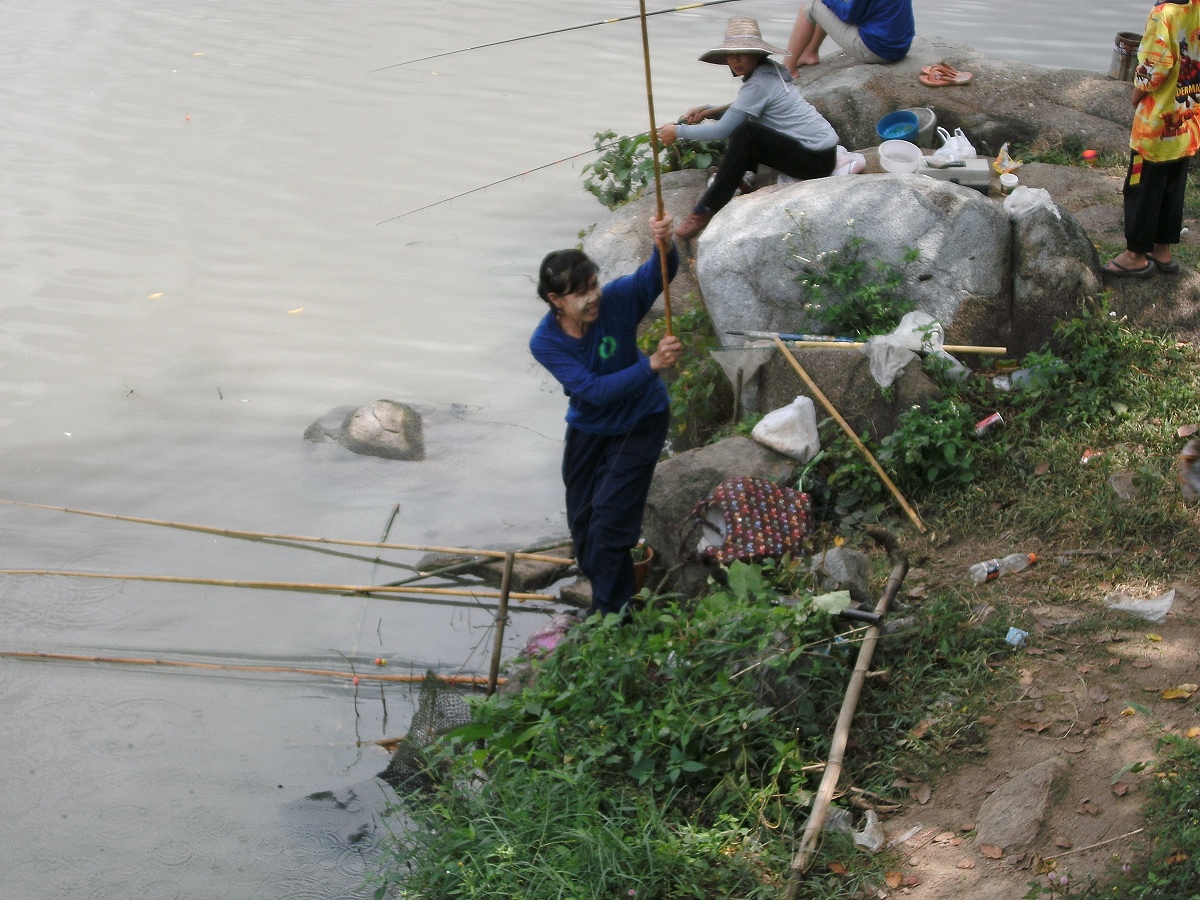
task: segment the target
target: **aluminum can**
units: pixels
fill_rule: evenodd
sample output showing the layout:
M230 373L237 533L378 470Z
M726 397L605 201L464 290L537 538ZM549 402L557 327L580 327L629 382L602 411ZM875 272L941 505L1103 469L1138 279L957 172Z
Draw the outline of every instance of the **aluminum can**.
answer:
M1003 417L997 412L988 416L976 423L974 427L976 435L981 436L996 426L1003 424Z

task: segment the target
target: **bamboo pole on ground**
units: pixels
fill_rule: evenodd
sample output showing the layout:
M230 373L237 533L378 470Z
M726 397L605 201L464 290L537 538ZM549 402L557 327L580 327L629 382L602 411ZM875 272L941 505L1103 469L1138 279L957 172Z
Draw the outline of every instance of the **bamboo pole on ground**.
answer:
M784 356L812 393L838 423L876 472L883 482L900 504L919 532L924 533L928 531L915 511L853 430L796 359L783 341L776 335L773 339Z
M794 341L788 340L784 343L795 347L806 348L837 349L856 349L866 345L866 342L850 341ZM1007 347L964 345L943 345L941 349L949 353L954 353L1007 356Z
M502 651L503 639L508 618L510 590L514 563L514 554L510 553L506 557L500 592L499 607L496 619L493 651L487 684L487 695L491 696L495 691L497 684Z
M649 133L651 145L657 205L657 217L661 220L664 214L664 206L661 183L661 168L659 158L660 147L658 139L652 89L651 69L645 0L639 0L641 29L645 74L646 90L650 129ZM669 245L664 241L658 243L663 289L665 329L667 336L673 336L672 310L670 293L668 253Z
M506 551L377 542L248 531L164 520L127 516L102 512L31 503L0 498L0 504L47 510L121 521L165 527L223 536L251 539L333 544L338 545L487 557L501 559L505 558ZM574 565L574 560L533 553L515 552L515 558L565 566Z
M0 651L0 658L103 663L246 672L300 674L343 679L406 683L422 683L427 676L411 674L390 674L371 672L362 673L289 666L261 666L207 663L169 659L113 657L36 652ZM471 675L441 675L437 678L454 685L483 686L488 683L483 677Z
M364 585L341 585L337 584L220 579L186 576L144 575L51 570L19 569L1 569L0 576L51 576L201 585L258 589L360 595L404 595L397 597L383 597L383 599L403 599L408 596L418 597L424 595L500 599L501 592L488 589L445 588L410 586ZM531 600L557 602L556 596L537 593L509 592L508 597L522 601Z
M838 718L828 758L819 789L814 798L813 805L799 849L792 860L785 900L796 900L802 876L809 865L840 775L850 728L863 687L872 657L881 633L880 625L872 625L866 631ZM892 535L882 528L870 527L867 532L888 549L893 568L883 593L875 608L876 615L884 616L896 596L907 572L908 562Z

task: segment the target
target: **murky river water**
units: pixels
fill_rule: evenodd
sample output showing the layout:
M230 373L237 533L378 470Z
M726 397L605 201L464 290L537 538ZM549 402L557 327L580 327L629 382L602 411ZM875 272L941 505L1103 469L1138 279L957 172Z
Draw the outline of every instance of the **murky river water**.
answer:
M563 529L557 466L564 399L528 358L524 343L540 312L529 277L546 250L571 244L600 208L579 186L582 158L380 225L397 214L590 148L595 130L637 133L647 127L638 23L616 24L369 73L410 57L637 12L637 5L599 2L200 0L191 3L6 0L0 21L0 498L257 531L377 540L398 503L392 541L459 545L528 544ZM409 691L313 678L0 659L0 898L326 898L364 896L365 857L352 837L380 805L370 780L387 758L354 742L404 732L412 705ZM335 668L385 655L391 671L486 672L490 618L483 612L295 593L26 576L0 578L0 650ZM371 553L324 553L0 505L0 567L358 584L399 577ZM917 1L918 29L1013 58L1107 71L1115 32L1141 28L1143 4ZM695 103L733 97L731 80L694 59L720 36L729 13L758 15L770 40L785 41L794 5L762 0L651 18L656 105L662 122ZM425 412L430 459L418 464L377 461L300 439L307 425L331 409L385 397L414 402ZM304 796L357 785L363 801L346 810ZM508 648L537 625L519 616Z

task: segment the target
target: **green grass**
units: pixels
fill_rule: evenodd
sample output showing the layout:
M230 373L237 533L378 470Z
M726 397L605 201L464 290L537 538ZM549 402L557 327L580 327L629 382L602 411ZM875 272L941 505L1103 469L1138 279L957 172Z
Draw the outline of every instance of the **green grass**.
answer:
M811 601L812 586L799 566L730 566L728 585L696 601L653 597L628 625L591 618L535 670L533 682L519 691L474 702L474 724L445 738L430 760L441 782L434 796L407 804L422 828L399 835L378 879L378 898L508 897L521 899L779 897L819 778L811 766L825 759L859 636ZM946 400L928 413L905 417L895 439L872 447L939 535L1002 536L1006 544L1108 550L1046 580L1045 599L1072 603L1083 583L1173 580L1200 561L1196 508L1182 502L1174 474L1181 425L1200 422L1200 353L1116 318L1100 299L1059 329L1051 347L1020 362L1040 373L1019 391L999 392L987 372L959 386L945 383ZM1009 625L1024 622L1028 604L1007 603L1003 583L988 594L997 614L975 621L976 595L959 575L929 578L926 598L898 611L871 664L886 676L867 680L840 782L897 800L896 778L930 779L985 751L979 715L1012 696L1014 655L1003 639ZM1195 897L1200 854L1181 858L1180 850L1200 846L1200 752L1192 742L1165 743L1150 795L1151 850L1128 872L1114 872L1105 884L1075 884L1041 876L1027 896ZM861 522L901 515L856 450L834 441L802 476L827 509L854 513L821 525L862 543ZM896 858L859 852L846 840L826 837L801 889L804 900L844 900L879 883ZM1132 503L1119 500L1108 480L1116 472L1128 472L1140 496ZM978 438L972 423L998 409L1006 423ZM1104 619L1077 621L1069 633L1084 635ZM915 564L933 550L913 540ZM676 397L693 416L705 405ZM784 596L801 598L796 608L779 603Z

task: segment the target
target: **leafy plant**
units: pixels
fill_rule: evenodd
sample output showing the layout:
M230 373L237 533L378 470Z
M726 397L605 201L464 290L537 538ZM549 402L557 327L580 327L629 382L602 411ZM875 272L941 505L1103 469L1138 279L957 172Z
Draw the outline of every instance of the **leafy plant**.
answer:
M603 151L597 159L583 167L585 189L594 195L607 207L614 208L638 196L653 177L654 165L649 134L622 137L609 130L594 134L595 149ZM680 140L660 150L660 171L669 172L690 168L705 169L719 162L724 146L724 141L704 142Z
M726 426L732 414L733 404L732 388L722 368L708 351L719 344L718 336L703 306L698 304L692 309L673 316L673 330L683 343L683 353L675 368L666 379L671 403L671 450L675 452L703 445L717 430ZM665 334L665 319L650 324L639 339L639 347L650 354Z
M853 233L841 249L797 257L805 266L798 280L807 290L809 299L805 306L806 312L833 334L862 337L892 332L904 314L916 307L904 290L907 266L919 259L919 250L906 248L902 267L865 256L865 242L859 235Z

